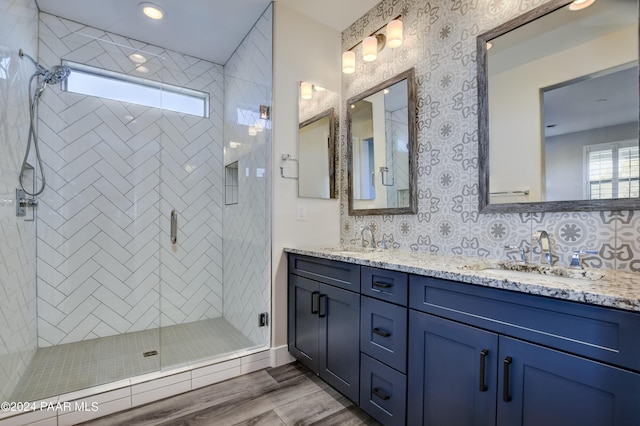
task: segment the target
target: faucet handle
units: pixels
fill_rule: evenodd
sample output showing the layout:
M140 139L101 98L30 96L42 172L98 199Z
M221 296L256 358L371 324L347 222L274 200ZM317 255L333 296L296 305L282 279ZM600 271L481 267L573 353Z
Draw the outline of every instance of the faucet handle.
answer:
M571 261L569 267L572 268L580 269L584 269L583 264L582 266L581 256L589 254L590 255L597 255L599 251L595 250L590 250L582 249L580 250L574 250L572 256Z
M526 264L527 260L524 248L513 245L505 245L504 248L505 250L514 251L519 251L520 257L522 262Z

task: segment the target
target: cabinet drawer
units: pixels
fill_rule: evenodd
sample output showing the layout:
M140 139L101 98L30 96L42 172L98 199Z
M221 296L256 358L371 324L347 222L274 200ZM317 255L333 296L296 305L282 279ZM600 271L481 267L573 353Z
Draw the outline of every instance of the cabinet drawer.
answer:
M361 379L360 407L366 412L385 425L404 425L406 416L406 376L364 354L361 354Z
M356 292L360 293L360 265L300 255L290 254L288 267L289 273L297 275L317 281L332 285Z
M408 275L405 273L363 266L361 272L361 292L365 295L390 302L406 306L408 299Z
M406 372L407 342L407 308L363 296L361 296L361 309L360 350L405 374Z
M420 276L410 276L410 307L418 310L547 346L640 371L640 342L637 337L637 332L640 328L640 315L636 313L556 299Z

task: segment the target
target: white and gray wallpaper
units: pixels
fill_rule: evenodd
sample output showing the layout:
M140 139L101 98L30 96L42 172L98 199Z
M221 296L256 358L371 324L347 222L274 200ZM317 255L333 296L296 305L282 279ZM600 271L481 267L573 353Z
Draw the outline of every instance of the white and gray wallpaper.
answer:
M222 66L136 41L43 13L40 17L40 60L48 67L59 64L62 59L210 93L211 115L210 119L60 91L58 86L47 88L41 101L39 128L48 187L40 198L38 213L38 332L40 346L48 346L222 316L222 236L223 176L222 151L224 74ZM178 210L178 244L172 245L169 238L169 216L172 209ZM147 58L141 65L128 57L137 52Z
M364 63L358 58L355 74L342 76L342 99L347 99L407 69L415 67L418 92L417 108L418 162L418 213L414 215L384 216L348 216L347 199L346 144L346 119L343 107L341 118L340 150L341 242L348 245L360 243L359 228L366 224L374 228L378 241L383 235L391 247L448 254L499 258L505 258L504 245L523 245L535 263L540 258L537 247L531 252L533 232L545 229L551 237L554 255L560 264L568 264L573 249L597 249L600 255L585 257L586 265L603 268L640 271L640 215L639 211L500 214L480 214L478 210L478 153L476 36L544 3L544 0L490 0L466 1L383 0L342 33L342 48L346 50L400 14L404 23L404 44L396 49L385 48L374 62Z
M38 38L38 11L34 0L0 0L0 401L8 400L36 351L37 345L36 322L36 278L35 274L36 232L36 223L15 215L15 190L18 183L17 179L27 143L29 121L28 102L29 94L28 89L29 79L35 69L31 63L18 57L18 49L33 56L37 55ZM26 219L34 217L30 213Z

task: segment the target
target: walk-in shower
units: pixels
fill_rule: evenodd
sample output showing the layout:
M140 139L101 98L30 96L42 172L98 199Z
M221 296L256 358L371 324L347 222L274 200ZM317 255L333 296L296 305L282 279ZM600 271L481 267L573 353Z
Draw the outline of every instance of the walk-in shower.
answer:
M260 116L260 107L271 105L271 5L224 66L106 32L33 9L36 32L11 45L11 62L4 62L0 45L0 85L15 81L15 89L6 92L21 100L12 151L16 153L15 164L6 167L12 192L19 172L21 185L36 204L33 217L0 218L0 231L9 236L7 224L28 227L33 243L9 258L12 241L0 241L0 253L17 272L6 274L0 263L0 290L11 295L0 302L0 323L0 401L39 400L142 375L197 368L269 350L271 334L269 326L271 267L270 205L271 123ZM113 80L117 76L130 92L151 87L161 103L157 106L73 90L83 73ZM169 94L205 94L210 113L197 115L164 108ZM237 162L236 204L225 204L225 166ZM18 77L2 80L3 64ZM177 219L172 238L172 211ZM33 179L30 163L38 167ZM28 151L20 168L24 146ZM22 303L4 303L15 299Z
M36 70L29 79L29 128L27 145L19 176L19 182L22 189L26 195L33 196L38 196L44 191L46 184L44 170L39 147L38 136L36 129L36 109L40 98L48 84L49 85L61 83L67 79L70 73L70 69L68 67L57 65L49 69L45 68L29 55L24 53L22 49L19 49L19 58L26 58L30 60L36 68ZM35 152L37 163L40 170L40 186L33 193L28 191L25 187L24 180L24 175L27 170L33 170L29 165L28 160L32 145ZM32 93L34 80L36 84L34 92ZM36 170L34 170L34 179L36 174Z

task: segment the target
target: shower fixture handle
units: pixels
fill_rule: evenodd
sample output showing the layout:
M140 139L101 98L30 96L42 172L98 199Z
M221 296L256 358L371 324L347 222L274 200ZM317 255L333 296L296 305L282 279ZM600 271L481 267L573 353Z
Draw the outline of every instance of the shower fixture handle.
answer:
M178 216L177 212L174 208L171 212L170 219L170 233L171 243L173 244L177 244L177 220Z

